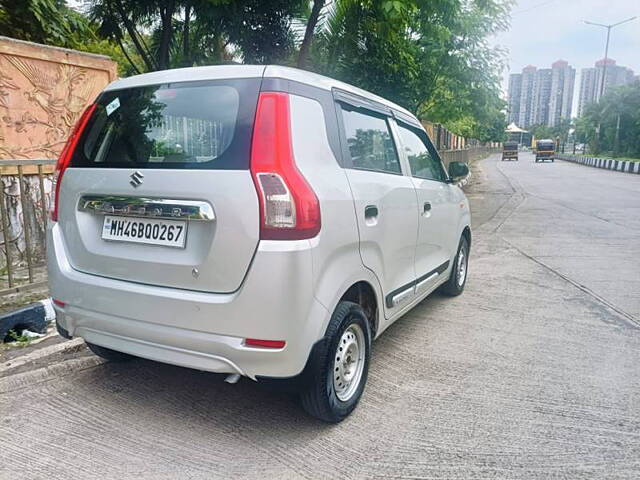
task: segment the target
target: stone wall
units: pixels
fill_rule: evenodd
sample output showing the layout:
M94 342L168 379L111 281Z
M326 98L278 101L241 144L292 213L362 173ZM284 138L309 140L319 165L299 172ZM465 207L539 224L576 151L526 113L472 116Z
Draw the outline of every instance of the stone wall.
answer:
M107 57L47 46L0 37L0 160L5 159L57 158L75 121L105 86L116 78L116 64Z
M21 41L0 36L0 198L6 218L0 223L0 290L7 286L7 252L11 258L14 271L24 269L28 255L34 265L41 264L44 258L45 214L51 203L53 162L59 155L73 126L86 107L93 102L101 90L117 76L116 64L107 57ZM20 182L16 163L22 163L23 180ZM39 167L31 160L52 160Z

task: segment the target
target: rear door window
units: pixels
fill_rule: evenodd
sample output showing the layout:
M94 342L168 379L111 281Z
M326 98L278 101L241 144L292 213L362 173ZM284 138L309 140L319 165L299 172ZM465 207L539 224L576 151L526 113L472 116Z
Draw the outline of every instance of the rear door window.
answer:
M396 151L387 118L359 110L350 110L343 106L342 113L347 144L353 168L371 170L398 174L402 173L398 156Z
M398 123L398 129L403 149L407 156L413 178L414 177L431 180L441 181L445 181L447 177L441 162L434 152L429 148L428 140L425 133L416 129L407 127Z
M130 168L248 169L251 133L260 83L259 79L241 79L235 80L178 83L149 86L104 92L98 100L97 105L71 162L72 167Z

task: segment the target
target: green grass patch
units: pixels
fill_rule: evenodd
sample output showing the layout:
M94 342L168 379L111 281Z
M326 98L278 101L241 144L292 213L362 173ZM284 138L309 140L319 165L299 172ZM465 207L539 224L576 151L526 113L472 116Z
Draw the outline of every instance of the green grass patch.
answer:
M5 341L7 340L17 346L24 347L28 346L34 338L19 334L16 330L10 329L7 334Z

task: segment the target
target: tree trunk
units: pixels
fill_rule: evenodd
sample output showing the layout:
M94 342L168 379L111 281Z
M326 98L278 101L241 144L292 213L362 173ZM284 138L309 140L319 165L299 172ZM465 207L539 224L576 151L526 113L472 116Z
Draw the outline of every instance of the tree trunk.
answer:
M140 74L141 72L140 70L130 57L123 44L121 38L118 38L117 41L122 52L136 74Z
M183 62L185 66L191 66L190 39L189 40L190 32L190 25L191 5L187 3L185 7L185 15L183 31Z
M131 39L139 53L148 70L151 71L155 70L154 60L149 56L148 52L141 43L134 25L127 16L122 5L120 1L117 1L116 4L122 21Z
M161 34L160 43L158 51L158 66L161 71L169 68L169 51L173 32L172 27L172 21L175 10L175 2L169 2L166 7L160 9L161 23Z
M306 28L304 37L300 49L297 64L298 68L304 68L306 63L310 48L314 33L322 7L324 6L325 0L314 0L313 6L311 12Z

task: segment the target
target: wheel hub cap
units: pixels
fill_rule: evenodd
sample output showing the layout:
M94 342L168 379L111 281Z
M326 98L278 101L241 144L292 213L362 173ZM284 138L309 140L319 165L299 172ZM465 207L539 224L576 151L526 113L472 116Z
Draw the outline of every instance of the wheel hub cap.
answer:
M358 388L364 367L365 344L363 331L358 325L353 324L345 330L340 339L335 353L333 369L333 384L336 395L340 400L345 401L349 400L354 394Z
M463 247L458 254L458 259L456 269L457 267L457 282L460 287L464 284L466 277L467 266L466 257L466 252Z

